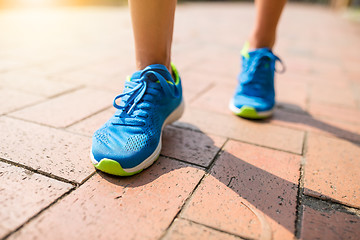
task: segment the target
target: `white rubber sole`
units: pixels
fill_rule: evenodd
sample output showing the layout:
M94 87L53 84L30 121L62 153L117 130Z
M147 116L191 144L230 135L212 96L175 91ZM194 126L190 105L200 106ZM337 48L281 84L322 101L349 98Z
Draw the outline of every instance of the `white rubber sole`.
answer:
M184 111L185 107L184 101L182 100L179 106L167 117L162 126L160 138L158 145L153 153L146 159L143 162L137 166L132 168L123 168L124 171L128 173L133 173L147 168L153 164L158 158L160 154L162 146L162 133L165 126L172 123L181 118L182 115ZM92 163L95 165L99 163L94 157L92 153L92 150L90 150L90 155Z
M234 105L233 99L232 99L229 104L229 109L235 114L240 116L242 113L244 109L243 108L239 108ZM260 112L255 110L258 117L264 118L269 117L273 114L273 109L272 109L268 111L262 111Z

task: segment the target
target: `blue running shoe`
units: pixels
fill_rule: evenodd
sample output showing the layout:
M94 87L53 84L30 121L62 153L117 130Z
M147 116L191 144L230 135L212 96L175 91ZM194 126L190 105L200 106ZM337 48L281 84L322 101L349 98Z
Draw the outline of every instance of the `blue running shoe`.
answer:
M267 48L262 48L249 52L248 51L248 45L247 43L242 51L242 70L238 77L238 84L234 96L230 102L229 107L233 113L241 117L252 119L262 119L271 116L275 105L274 74L276 61L282 63L279 57L273 54L271 50Z
M107 173L120 176L129 176L140 172L155 162L160 154L162 144L161 139L164 126L173 122L180 118L184 109L184 104L182 98L182 92L181 81L177 69L172 64L173 78L165 66L158 64L154 64L147 67L141 71L135 72L132 77L127 79L123 93L115 97L113 105L118 109L114 115L99 129L94 133L92 141L91 158L95 168ZM122 98L119 104L116 103L119 98Z

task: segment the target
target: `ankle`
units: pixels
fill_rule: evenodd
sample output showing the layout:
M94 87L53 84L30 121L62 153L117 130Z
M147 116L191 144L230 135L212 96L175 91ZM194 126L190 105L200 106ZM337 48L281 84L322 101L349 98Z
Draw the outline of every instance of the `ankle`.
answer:
M136 70L138 71L142 70L148 66L151 65L155 64L159 64L163 65L168 69L169 73L173 76L173 73L170 61L162 62L164 61L149 61L143 62L137 61L136 64Z
M249 49L251 50L261 48L267 48L272 49L274 45L275 41L275 37L267 36L262 37L256 36L251 36L249 40Z

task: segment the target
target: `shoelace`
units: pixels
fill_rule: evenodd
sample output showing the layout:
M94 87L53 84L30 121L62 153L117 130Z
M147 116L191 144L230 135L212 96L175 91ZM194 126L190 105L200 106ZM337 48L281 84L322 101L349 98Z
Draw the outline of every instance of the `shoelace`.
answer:
M261 79L267 79L268 75L267 71L264 72L259 66L264 63L264 60L268 59L272 60L270 64L275 64L278 60L282 67L281 71L278 71L274 65L274 67L276 72L281 73L285 72L286 67L285 66L285 65L279 57L275 55L271 52L265 51L267 52L263 52L260 54L256 55L252 61L251 60L251 64L248 68L247 74L251 76L252 75L257 75L257 77L253 77L247 78L249 80L241 80L243 86L251 86L252 89L256 92L263 88L264 83L267 83ZM250 80L251 78L251 81L247 81Z
M281 65L282 67L281 71L278 71L275 67L275 71L279 73L283 73L286 71L286 67L285 65L279 57L274 54L270 52L265 52L265 53L257 55L253 61L251 62L255 63L250 66L250 71L252 72L256 71L256 70L261 63L262 63L262 59L268 58L276 63L277 60Z
M176 85L169 73L166 74L169 80L167 80L159 73L155 70L165 71L163 69L154 67L146 67L141 73L139 79L131 79L131 82L137 85L129 91L120 94L115 97L113 102L113 106L118 109L126 112L127 117L121 114L117 115L117 117L122 118L129 118L133 112L135 108L144 97L149 85L149 80L151 75L154 75L158 81L160 85L162 90L164 91L165 95L173 97L178 97L179 93L176 91L176 87L171 88L169 84ZM124 102L126 103L122 106L119 105L115 102L120 98L124 98L122 97L129 96ZM127 123L119 122L114 123L122 125ZM152 95L155 95L154 91ZM159 91L160 90L154 90Z

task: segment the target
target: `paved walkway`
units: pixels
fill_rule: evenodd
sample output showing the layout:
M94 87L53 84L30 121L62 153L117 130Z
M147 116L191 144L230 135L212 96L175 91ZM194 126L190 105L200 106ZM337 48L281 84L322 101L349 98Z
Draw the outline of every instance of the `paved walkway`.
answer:
M165 129L163 150L159 159L152 167L140 174L129 178L117 178L95 171L89 160L90 136L113 112L111 105L113 97L121 91L125 76L134 70L132 35L127 8L102 8L66 9L32 12L0 12L0 239L235 239L359 239L360 232L360 28L358 23L351 22L321 7L289 4L282 20L276 52L287 64L287 73L277 76L276 84L278 105L273 118L265 121L250 121L238 118L229 113L227 105L234 88L239 67L239 54L242 44L251 28L253 5L230 3L226 4L183 4L178 7L174 40L173 59L182 73L187 108L182 120Z

